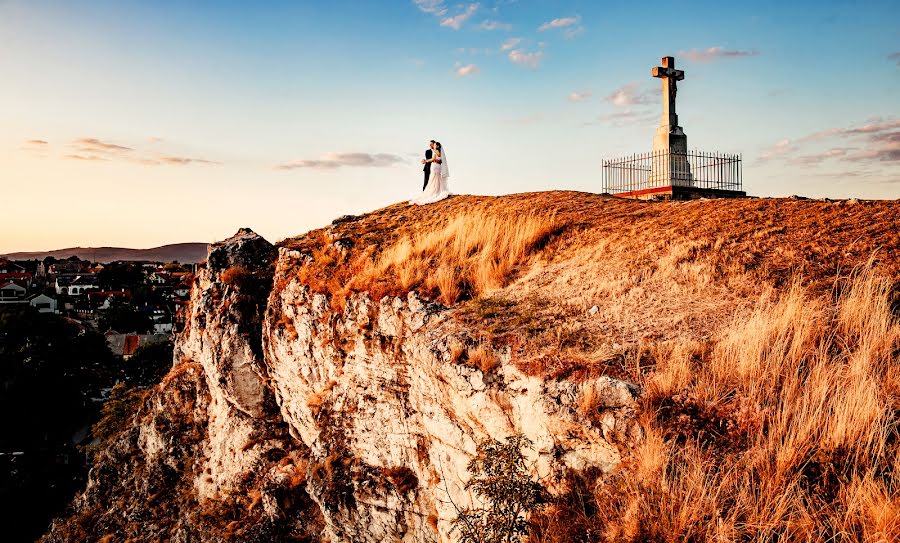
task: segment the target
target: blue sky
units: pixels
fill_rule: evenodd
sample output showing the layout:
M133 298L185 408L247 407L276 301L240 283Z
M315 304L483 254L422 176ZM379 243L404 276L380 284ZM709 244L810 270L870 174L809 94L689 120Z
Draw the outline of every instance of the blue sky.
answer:
M442 140L454 165L450 188L459 193L498 194L560 188L600 192L602 159L649 149L661 107L659 83L649 73L663 55L674 55L687 77L679 86L678 114L692 148L743 153L745 189L753 195L900 198L900 5L896 2L583 2L510 0L457 3L432 0L381 2L253 2L0 0L0 184L16 203L0 214L0 252L78 245L154 246L170 242L219 240L248 225L274 241L325 224L335 216L366 211L405 199L422 186L419 159L429 138Z

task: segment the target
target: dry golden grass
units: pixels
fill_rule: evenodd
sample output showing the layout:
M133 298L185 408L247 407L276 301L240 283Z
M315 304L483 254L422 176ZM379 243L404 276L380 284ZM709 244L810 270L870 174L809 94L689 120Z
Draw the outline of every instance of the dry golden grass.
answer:
M451 363L456 364L461 363L467 355L467 350L465 345L458 339L454 339L450 346L450 359Z
M543 518L548 529L535 534L531 541L900 541L900 329L895 315L900 268L900 201L841 203L779 199L647 203L566 191L493 197L458 196L427 207L396 205L281 243L306 255L294 264L282 261L276 276L276 290L295 280L329 296L337 309L351 292L368 291L373 299L413 291L452 307L456 324L486 353L509 347L513 362L522 370L549 379L580 379L604 374L627 378L645 386L641 422L646 436L616 475L601 481L586 474L572 501L555 504L556 520ZM461 344L451 347L453 362L482 365L480 353ZM594 412L596 400L587 392L578 407L585 416Z
M476 331L476 340L513 347L513 361L525 371L551 377L605 373L625 376L642 372L643 349L673 341L706 341L736 314L752 312L753 302L766 288L787 289L797 277L815 294L830 292L838 276L876 254L878 269L889 277L900 277L900 201L863 202L857 205L786 199L759 199L677 202L640 202L572 192L548 192L497 197L457 196L430 206L395 205L280 243L305 255L294 262L281 262L276 277L276 291L295 280L329 296L333 307L341 310L349 293L367 291L375 301L386 295L404 296L409 289L456 308L461 324Z
M251 274L245 267L239 266L233 266L226 269L221 273L220 278L221 282L233 287L239 287L244 283Z
M425 220L405 230L400 229L387 239L360 251L348 251L332 244L329 237L321 232L311 233L303 246L310 252L312 263L298 270L302 282L330 295L336 308L340 308L349 293L366 291L378 298L385 295L400 295L413 290L446 305L488 293L493 290L505 286L532 254L539 252L552 236L564 229L551 212L505 213L481 205L458 213Z
M542 518L532 541L565 541L592 531L606 541L795 541L812 542L841 541L892 542L900 539L900 323L891 309L893 283L866 266L841 283L838 294L814 294L797 284L780 294L769 293L760 297L749 317L739 315L706 345L687 341L658 348L656 369L646 377L642 424L646 436L618 472L587 491L572 494L554 510L565 512L579 532L559 530L567 521Z
M462 299L486 294L505 285L518 266L560 229L553 216L534 213L526 215L491 213L483 209L452 217L446 225L434 230L427 230L402 238L382 254L370 274L361 276L361 286L376 282L387 276L395 276L402 291L420 289L427 293L434 293L443 304L450 305Z
M490 373L500 365L500 361L498 356L491 348L484 345L480 345L468 353L467 365L479 369L482 373L486 375Z
M577 411L580 417L585 420L596 421L598 417L598 407L600 406L601 398L594 387L588 386L583 389L578 400Z

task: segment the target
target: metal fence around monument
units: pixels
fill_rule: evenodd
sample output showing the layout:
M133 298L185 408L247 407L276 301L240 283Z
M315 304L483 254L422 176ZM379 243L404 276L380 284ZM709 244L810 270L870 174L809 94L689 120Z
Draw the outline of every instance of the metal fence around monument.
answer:
M603 182L604 192L614 194L671 186L677 186L732 191L742 191L742 155L699 151L677 152L663 150L643 153L603 161Z

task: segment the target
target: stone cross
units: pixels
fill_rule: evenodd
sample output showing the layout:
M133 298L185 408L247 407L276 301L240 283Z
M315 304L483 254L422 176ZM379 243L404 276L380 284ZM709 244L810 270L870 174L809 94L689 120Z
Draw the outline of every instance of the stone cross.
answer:
M652 163L649 184L655 186L677 185L682 186L693 186L691 166L687 158L687 138L682 127L678 123L675 104L677 89L677 81L684 80L684 71L675 69L675 57L662 57L662 66L652 68L652 76L662 79L663 101L663 108L661 122L654 135L653 146L654 159Z
M662 57L662 67L654 67L652 70L653 77L662 78L663 102L663 110L662 114L661 125L665 126L669 126L671 130L678 126L678 121L675 104L677 89L677 81L684 80L684 71L675 69L675 61L674 57Z

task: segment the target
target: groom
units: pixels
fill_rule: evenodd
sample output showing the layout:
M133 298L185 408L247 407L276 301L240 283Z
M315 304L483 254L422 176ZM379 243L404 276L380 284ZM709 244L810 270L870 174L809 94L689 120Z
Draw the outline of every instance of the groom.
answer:
M424 175L423 192L427 186L429 180L430 172L430 168L431 164L426 162L423 169L424 171ZM432 158L435 140L430 140L429 147L425 153L425 160L429 160Z

